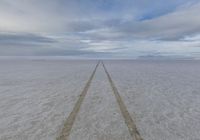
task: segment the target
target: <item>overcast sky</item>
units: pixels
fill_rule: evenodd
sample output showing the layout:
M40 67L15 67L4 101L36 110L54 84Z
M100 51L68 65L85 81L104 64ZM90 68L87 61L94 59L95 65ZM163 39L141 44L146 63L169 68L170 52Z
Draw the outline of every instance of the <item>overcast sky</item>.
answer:
M200 59L200 0L114 0L0 0L0 56L65 56L77 58L149 58L153 57L160 58L167 57L196 58Z

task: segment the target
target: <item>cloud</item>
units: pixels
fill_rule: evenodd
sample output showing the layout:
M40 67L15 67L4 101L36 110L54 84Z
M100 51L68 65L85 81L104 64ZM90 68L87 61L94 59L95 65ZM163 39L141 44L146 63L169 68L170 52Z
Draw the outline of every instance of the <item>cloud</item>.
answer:
M138 39L159 40L165 40L172 41L179 40L185 37L186 36L192 36L200 33L200 19L198 16L199 9L200 7L200 3L187 7L182 7L178 9L174 12L157 18L149 19L151 20L138 21L130 20L124 21L123 19L113 20L109 20L106 25L105 28L93 30L85 33L95 37L104 39L108 38L109 39L130 39L130 38L134 39Z
M34 45L54 43L57 41L51 38L39 35L27 33L0 33L0 45Z
M104 57L135 57L153 55L158 55L157 53L152 53L152 51L163 55L167 54L180 55L186 56L191 55L198 57L197 53L193 52L200 52L199 42L200 26L200 19L198 16L200 6L200 2L197 0L186 1L188 0L167 0L169 1L161 0L152 1L140 0L108 0L110 1L102 0L55 0L31 0L27 1L21 0L0 0L0 55L71 55L77 56L82 55L90 57L98 55Z

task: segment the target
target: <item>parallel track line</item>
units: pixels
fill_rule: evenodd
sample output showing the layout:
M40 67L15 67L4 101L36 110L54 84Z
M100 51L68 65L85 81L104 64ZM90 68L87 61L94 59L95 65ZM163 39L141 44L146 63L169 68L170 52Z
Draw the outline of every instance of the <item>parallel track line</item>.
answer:
M105 66L103 62L102 63L102 64L108 79L112 88L113 92L115 96L121 112L124 118L126 124L129 130L130 135L132 136L133 140L143 140L138 130L137 129L137 128L127 109L117 89L112 79Z
M80 96L75 105L72 111L66 120L64 124L64 126L60 134L57 138L57 140L68 140L68 136L69 136L73 125L75 121L77 115L79 111L84 99L91 84L93 78L95 74L100 62L98 62L96 66L95 67L95 68L86 84L83 90L80 95Z

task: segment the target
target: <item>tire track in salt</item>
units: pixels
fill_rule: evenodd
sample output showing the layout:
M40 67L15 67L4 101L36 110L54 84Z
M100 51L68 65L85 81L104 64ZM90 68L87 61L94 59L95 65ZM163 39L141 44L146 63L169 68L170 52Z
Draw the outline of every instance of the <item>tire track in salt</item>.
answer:
M137 129L137 128L127 109L116 87L117 86L115 86L113 81L105 66L103 62L102 63L103 67L109 81L112 88L113 92L115 96L121 112L124 118L126 124L129 130L130 135L132 136L133 140L143 140L138 130Z
M94 76L99 65L100 61L96 64L95 68L92 73L83 90L81 93L79 98L74 107L72 111L66 120L64 124L64 126L60 134L57 139L58 140L67 140L69 135L70 135L71 130L74 123L77 115L79 111L83 101L86 95L91 83Z

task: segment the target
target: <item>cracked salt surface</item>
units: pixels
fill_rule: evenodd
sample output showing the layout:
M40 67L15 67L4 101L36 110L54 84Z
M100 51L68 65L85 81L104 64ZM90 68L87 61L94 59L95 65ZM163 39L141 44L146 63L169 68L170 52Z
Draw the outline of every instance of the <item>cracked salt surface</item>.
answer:
M200 140L200 80L200 61L145 61L139 60L137 61L110 61L104 62L118 89L130 113L134 119L137 127L141 135L144 140Z
M20 60L0 60L0 67L1 65L0 74L0 140L55 140L67 116L68 116L80 94L96 64L96 61L36 61L26 60L28 61Z

